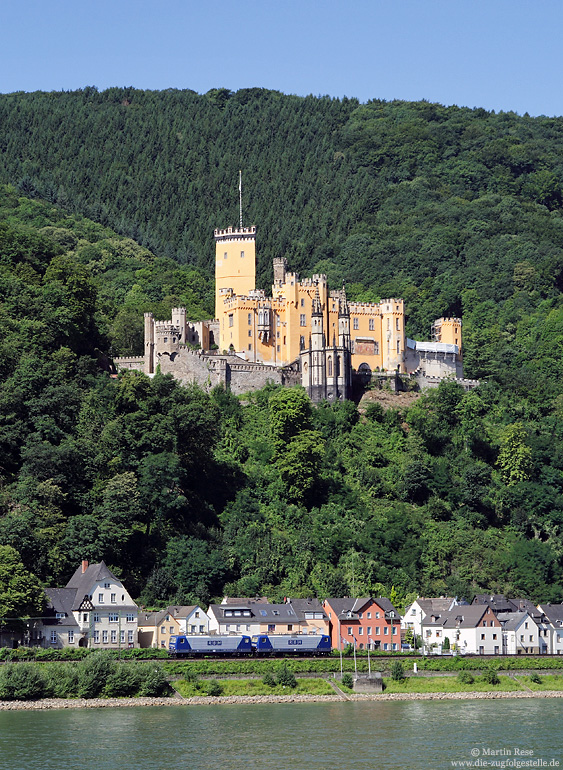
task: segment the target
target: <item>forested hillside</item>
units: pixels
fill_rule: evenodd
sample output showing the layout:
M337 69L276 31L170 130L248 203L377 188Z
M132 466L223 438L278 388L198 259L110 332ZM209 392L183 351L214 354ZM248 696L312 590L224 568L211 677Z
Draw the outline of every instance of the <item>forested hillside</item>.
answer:
M561 203L563 121L419 103L390 103L291 97L268 91L161 92L89 89L80 92L0 95L0 179L12 185L0 193L0 506L0 543L15 548L27 569L48 583L64 583L80 558L105 559L144 602L207 600L222 593L292 595L394 592L399 601L411 592L468 595L481 588L545 599L563 600L563 224ZM362 416L353 404L313 407L295 390L265 390L240 401L219 390L207 395L160 376L109 375L111 356L141 351L142 313L148 310L165 319L173 305L185 305L194 320L212 315L212 228L238 222L238 168L243 168L245 222L258 225L259 279L267 286L272 256L283 254L302 273L323 270L335 285L345 278L351 297L405 296L411 336L427 337L431 320L443 314L463 314L466 374L485 381L469 395L449 383L407 408L384 411L374 402Z

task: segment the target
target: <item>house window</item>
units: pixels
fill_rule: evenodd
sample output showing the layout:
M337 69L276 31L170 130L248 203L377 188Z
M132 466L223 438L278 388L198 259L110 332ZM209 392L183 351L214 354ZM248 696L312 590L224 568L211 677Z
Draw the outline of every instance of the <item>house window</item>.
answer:
M397 340L397 354L401 353L400 352L400 340Z
M166 627L164 626L162 627L161 628L161 634L166 634Z
M375 342L374 345L374 354L378 355L379 353L379 342Z
M359 318L355 317L353 319L353 328L354 330L358 330L359 328Z
M347 632L350 637L352 634L352 627L348 627L348 632Z
M397 627L395 626L393 626L392 629L392 635L396 635L397 631Z
M88 613L83 613L83 622L88 622Z
M372 631L372 628L371 627L367 627L367 635L370 636Z
M228 252L224 252L224 259L226 260L228 257Z
M363 628L360 626L358 629L358 633L359 635L363 635Z
M202 634L204 633L204 625L200 625L199 628L199 633ZM247 625L246 629L249 630L249 626Z
M375 636L380 635L380 627L375 627Z
M250 313L248 313L248 325L252 325L252 314Z
M376 612L376 619L379 619L380 617L380 613L378 612Z
M241 258L244 258L245 254L244 250L243 252L242 250L240 253Z
M133 622L135 621L135 617L134 613L127 613L126 616L126 622Z
M383 647L385 651L389 649L389 647L388 643L384 643Z
M68 633L68 642L69 644L73 644L74 642L74 630L69 630Z
M99 604L104 603L104 595L103 593L99 593L98 602Z
M301 327L305 327L306 325L306 314L300 314L300 325Z
M107 644L108 642L108 632L107 630L103 630L102 633L102 642L103 644Z
M116 603L116 594L114 593L112 593L110 597L111 604L112 603Z
M109 622L116 623L117 623L119 619L118 614L117 612L110 612L108 616Z
M98 644L100 640L99 637L99 631L95 630L93 636L93 640L95 644Z
M370 332L375 330L375 319L371 318L370 318L368 323Z
M390 330L390 320L391 319L387 318L387 330Z
M330 355L328 358L328 376L332 376L333 374L333 363L332 358Z
M199 618L200 614L199 611L196 611L194 614L195 618Z
M300 302L300 306L304 308L305 302L304 298L301 298Z
M104 584L104 588L107 589L109 589L111 587L109 582L105 582Z
M56 614L56 618L58 619L62 619L66 617L66 613L62 612L57 612Z
M50 638L50 643L53 644L57 643L57 639L58 639L56 631L51 631Z
M280 347L279 343L276 347L277 352L279 353L281 348Z
M131 644L134 642L133 630L129 630L128 633L128 643Z
M228 318L229 320L229 327L233 327L234 322L234 318L233 314L229 314Z
M302 350L305 346L305 340L304 336L300 336L300 347Z
M292 631L293 630L293 626L292 624L288 624L287 628L288 632Z
M117 632L116 630L112 630L111 633L111 643L113 644L117 643Z
M497 634L493 634L492 636L493 640L496 640L497 638Z
M481 634L481 640L485 640L485 634Z
M528 622L525 622L524 627L526 629L528 629Z
M384 628L384 635L388 635L388 630L389 630L387 626L385 627Z
M174 634L174 627L172 626L169 627L169 632L171 635Z
M250 337L251 339L252 335L252 331L250 328L248 331L248 337Z
M100 621L100 618L99 613L95 612L93 615L93 622L95 623Z
M367 618L370 619L371 619L371 612L367 612Z
M398 318L396 318L396 330L399 331L400 329L400 323Z
M275 632L275 625L273 624L269 624L268 627L268 633L272 633Z
M191 633L194 634L196 633L196 627L195 625L191 625Z
M122 630L120 632L120 641L122 644L125 643L125 632L126 631Z

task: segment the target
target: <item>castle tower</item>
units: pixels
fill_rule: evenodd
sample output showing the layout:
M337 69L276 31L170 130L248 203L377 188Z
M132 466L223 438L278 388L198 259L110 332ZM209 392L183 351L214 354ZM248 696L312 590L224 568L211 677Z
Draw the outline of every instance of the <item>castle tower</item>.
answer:
M153 374L155 371L155 354L154 347L155 343L154 328L154 317L152 313L144 313L144 343L145 347L144 356L145 361L144 368L145 374Z
M381 300L380 304L381 312L381 324L382 356L383 368L387 370L393 370L404 371L405 351L404 316L404 300L391 298Z
M215 278L216 285L215 294L215 318L220 319L223 313L223 300L220 292L230 289L235 296L248 296L250 292L254 290L256 281L255 248L256 226L239 228L215 229L214 234L216 247Z
M326 396L326 346L323 319L323 310L320 298L318 284L312 304L311 321L310 363L309 394L310 398L315 402L323 400Z
M286 257L275 257L273 261L274 285L281 287L285 283L288 264Z
M336 376L337 392L340 398L347 399L351 397L352 385L351 347L350 324L350 314L344 285L340 295L339 303L338 326L339 335L338 339L337 364L335 371Z

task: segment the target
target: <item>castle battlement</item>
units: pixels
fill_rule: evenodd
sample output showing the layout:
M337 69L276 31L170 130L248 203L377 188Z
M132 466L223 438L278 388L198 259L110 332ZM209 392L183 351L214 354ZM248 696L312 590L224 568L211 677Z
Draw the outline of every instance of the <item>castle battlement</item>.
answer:
M215 242L232 241L240 240L245 241L255 240L256 233L256 229L255 225L250 227L237 228L230 227L223 229L216 228L214 231Z

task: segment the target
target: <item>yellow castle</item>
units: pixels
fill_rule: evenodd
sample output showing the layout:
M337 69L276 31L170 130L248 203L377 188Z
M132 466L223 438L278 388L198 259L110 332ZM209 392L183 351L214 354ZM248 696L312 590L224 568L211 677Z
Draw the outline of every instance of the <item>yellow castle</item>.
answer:
M315 275L310 279L299 280L298 274L288 271L286 257L274 258L274 281L270 298L255 287L256 227L215 229L216 259L215 263L216 291L215 317L219 322L219 337L217 341L220 351L234 350L250 361L266 363L275 366L284 366L299 358L302 350L309 347L309 336L313 331L312 317L315 297L318 293L322 312L324 336L328 345L339 341L339 316L345 296L344 290L329 291L326 275ZM350 321L351 365L356 370L362 365L371 370L394 370L405 371L404 303L402 299L389 298L377 303L347 303Z
M299 275L289 271L286 257L276 257L273 262L274 280L270 296L256 287L256 226L215 229L215 320L189 322L185 308L173 308L170 321L156 321L151 313L145 313L145 353L143 357L115 359L118 368L142 369L151 376L159 368L185 382L195 381L206 387L221 382L238 393L261 387L269 381L284 384L301 383L314 401L351 398L353 370L358 372L365 383L373 372L415 374L421 387L434 386L444 377L454 377L466 388L476 387L477 382L463 380L462 359L462 326L460 318L440 318L432 325L432 342L417 342L406 337L404 300L396 298L383 299L378 303L348 302L344 288L330 291L326 275L319 274L300 280Z

